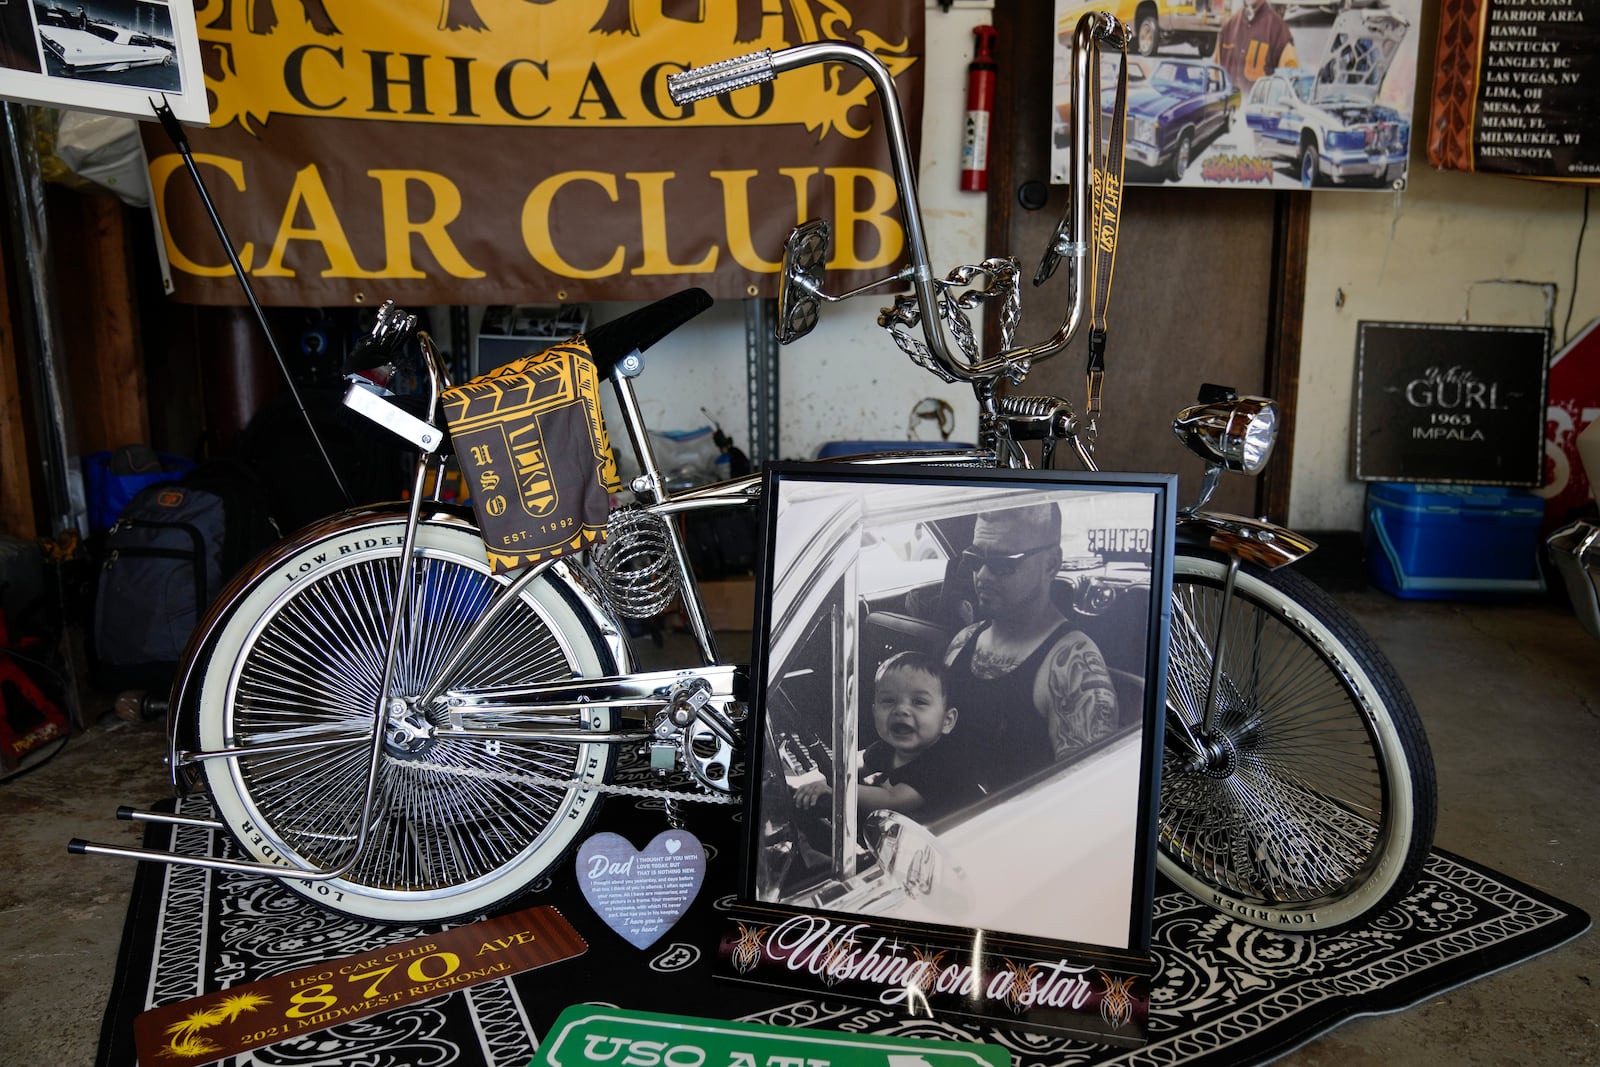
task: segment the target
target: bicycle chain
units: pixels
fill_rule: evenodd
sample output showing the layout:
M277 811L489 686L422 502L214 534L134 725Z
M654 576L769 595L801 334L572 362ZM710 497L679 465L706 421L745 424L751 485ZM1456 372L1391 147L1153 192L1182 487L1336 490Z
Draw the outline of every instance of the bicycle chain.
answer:
M386 755L385 762L416 770L425 770L433 773L493 781L567 788L577 786L603 792L670 801L687 801L714 804L733 804L742 802L740 797L729 795L625 785L614 782L595 782L573 777L562 778L537 773L493 772L473 768L449 766L417 760L408 760Z

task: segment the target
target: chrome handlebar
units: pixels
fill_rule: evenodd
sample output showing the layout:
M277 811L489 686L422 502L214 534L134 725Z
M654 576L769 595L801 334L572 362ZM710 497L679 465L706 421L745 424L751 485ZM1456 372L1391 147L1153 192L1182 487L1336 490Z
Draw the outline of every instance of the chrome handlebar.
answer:
M1038 344L1010 349L988 359L969 360L949 342L938 308L936 279L927 248L905 120L889 70L875 55L857 46L837 41L814 42L774 51L764 50L668 76L668 93L679 105L773 80L786 71L821 62L847 62L865 73L877 92L890 151L892 176L898 192L910 263L907 273L921 311L921 326L930 354L955 381L998 380L1065 348L1082 318L1086 287L1082 284L1087 257L1090 222L1090 107L1090 63L1096 61L1100 42L1125 47L1126 30L1111 14L1092 11L1079 18L1072 38L1072 81L1075 107L1071 139L1069 204L1034 282L1039 285L1062 257L1068 259L1068 305L1059 329L1051 338Z
M862 48L842 42L826 41L795 46L775 52L761 52L668 76L668 92L679 105L734 88L773 80L783 72L816 63L832 61L849 63L865 73L877 92L891 154L892 176L898 191L911 266L910 278L920 306L924 309L923 328L931 350L940 364L964 379L968 377L948 345L937 316L934 277L926 244L905 120L889 70L877 57Z

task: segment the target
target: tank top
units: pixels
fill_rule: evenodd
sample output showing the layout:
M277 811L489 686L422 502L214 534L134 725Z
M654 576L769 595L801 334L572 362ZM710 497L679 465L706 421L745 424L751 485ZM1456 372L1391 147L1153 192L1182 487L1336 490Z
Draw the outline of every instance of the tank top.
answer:
M947 691L959 714L949 739L971 754L981 786L989 794L1055 761L1048 726L1033 704L1034 685L1044 661L1059 640L1074 629L1069 621L1062 621L1016 668L990 680L974 677L971 663L978 638L990 624L981 624L960 648L946 673Z

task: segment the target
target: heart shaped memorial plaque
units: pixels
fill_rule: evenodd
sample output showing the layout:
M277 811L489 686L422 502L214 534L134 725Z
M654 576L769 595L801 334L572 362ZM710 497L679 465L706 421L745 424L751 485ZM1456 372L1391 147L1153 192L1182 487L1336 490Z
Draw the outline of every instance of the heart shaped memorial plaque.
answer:
M655 942L685 913L700 889L706 869L706 853L695 835L683 830L664 830L642 850L636 850L628 840L612 832L599 833L585 841L578 853L575 870L585 899L604 922L636 948L643 949Z

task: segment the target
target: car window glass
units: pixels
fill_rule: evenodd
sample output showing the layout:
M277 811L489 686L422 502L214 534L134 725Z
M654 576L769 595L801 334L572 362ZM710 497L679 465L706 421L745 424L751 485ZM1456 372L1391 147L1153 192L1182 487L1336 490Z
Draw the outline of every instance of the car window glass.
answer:
M903 590L917 585L942 580L949 555L926 522L901 522L870 526L863 530L861 555L857 573L858 591L863 597L890 590Z

